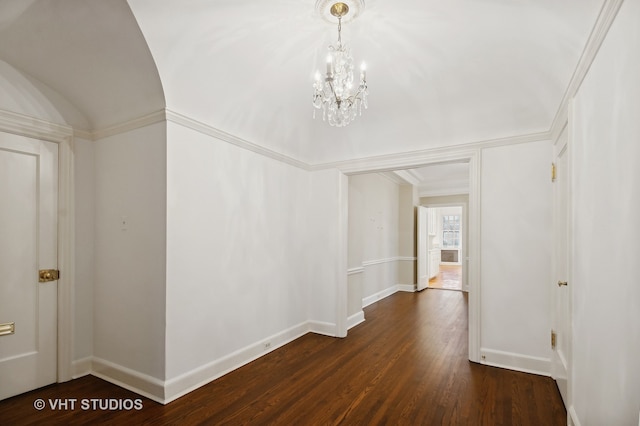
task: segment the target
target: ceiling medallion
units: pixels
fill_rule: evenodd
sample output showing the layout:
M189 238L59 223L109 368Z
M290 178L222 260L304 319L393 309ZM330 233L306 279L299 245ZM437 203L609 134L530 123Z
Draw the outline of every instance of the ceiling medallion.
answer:
M336 24L338 20L336 15L332 14L331 9L336 4L336 0L316 0L316 11L318 15L331 24ZM348 10L348 15L344 15L342 18L342 23L347 23L359 16L364 11L365 5L364 0L344 0L340 3L345 4Z
M320 72L316 72L316 76L314 84L313 103L314 109L313 118L317 109L322 109L323 121L328 121L331 126L344 127L354 120L357 115L361 115L363 106L367 108L367 99L368 91L366 79L366 66L362 63L360 75L360 84L354 88L353 65L353 58L350 50L341 38L341 27L344 18L347 23L346 17L351 15L351 20L364 9L364 1L350 1L333 3L323 0L317 0L316 9L326 20L331 21L327 16L327 11L338 24L338 39L336 44L328 47L326 74L323 80ZM352 12L349 3L357 10Z

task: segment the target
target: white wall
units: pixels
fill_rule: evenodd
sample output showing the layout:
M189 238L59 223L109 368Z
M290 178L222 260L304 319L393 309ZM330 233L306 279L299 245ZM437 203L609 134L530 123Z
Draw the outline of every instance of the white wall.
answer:
M94 296L93 292L94 282L94 266L95 262L94 251L95 205L95 177L94 146L92 141L75 138L73 146L74 169L75 205L75 259L74 266L75 270L74 291L74 349L73 360L80 360L93 355L93 328Z
M335 171L311 173L240 148L169 121L167 133L167 301L166 368L170 398L190 386L207 381L248 360L308 331L308 321L317 321L324 331L335 333L338 272L336 263L339 234L338 192L341 175Z
M170 122L168 126L167 233L167 377L172 378L243 348L248 345L306 320L307 278L303 257L305 249L300 233L306 234L304 204L309 186L308 175L303 171L263 157Z
M549 370L550 297L549 288L552 243L551 236L552 217L551 212L550 143L545 141L486 149L482 150L481 203L481 274L480 294L481 306L481 353L485 358L483 362L547 374Z
M309 216L306 222L308 229L306 240L304 233L298 234L296 244L304 245L306 254L307 281L310 287L309 298L309 319L312 324L312 330L319 333L344 337L347 329L340 329L341 324L346 323L347 313L347 282L346 278L347 262L347 253L342 250L347 245L348 211L341 209L348 204L348 178L334 169L310 173L311 184L307 197L307 209L302 213Z
M163 122L99 140L95 144L95 276L94 299L94 357L157 379L164 379L165 369L164 343L165 331L165 308L166 150L166 128ZM122 217L126 217L126 231L122 224Z
M349 198L361 200L351 204L357 210L349 212L349 224L360 222L355 229L351 227L349 245L353 247L360 247L362 251L361 257L364 270L362 278L362 298L366 299L396 287L398 283L399 229L399 185L378 174L365 174L349 176ZM351 262L359 257L350 251L350 267L356 267Z
M572 228L574 237L572 251L573 263L571 283L573 296L573 368L571 385L574 415L582 426L599 425L636 425L640 409L640 289L637 264L640 253L640 169L637 164L640 158L640 0L627 0L623 4L576 97L570 144L572 167Z
M417 283L416 260L408 260L416 257L416 207L418 204L418 196L417 187L410 185L401 185L399 188L399 237L399 255L403 260L398 263L398 283L409 289Z
M348 312L349 318L359 314L361 321L364 317L362 310L363 288L363 274L364 270L362 266L363 256L363 240L365 221L361 216L364 208L364 202L363 193L354 187L353 180L354 176L348 178L348 253L348 267L349 271L348 282Z

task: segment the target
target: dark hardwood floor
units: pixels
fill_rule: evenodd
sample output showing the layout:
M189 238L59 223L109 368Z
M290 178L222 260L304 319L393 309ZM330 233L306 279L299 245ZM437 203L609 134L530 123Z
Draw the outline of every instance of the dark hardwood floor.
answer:
M57 424L102 424L207 425L211 424L356 425L566 425L566 413L554 381L549 378L474 364L467 361L467 294L462 292L427 290L420 293L397 293L366 308L366 322L350 330L346 340L309 334L165 406L91 376L84 377L67 383L53 385L0 402L0 425ZM128 410L93 409L91 398L107 403L106 399L130 405L139 398L141 406ZM76 399L75 409L52 410L48 400ZM46 407L39 411L34 408L37 399L43 399Z

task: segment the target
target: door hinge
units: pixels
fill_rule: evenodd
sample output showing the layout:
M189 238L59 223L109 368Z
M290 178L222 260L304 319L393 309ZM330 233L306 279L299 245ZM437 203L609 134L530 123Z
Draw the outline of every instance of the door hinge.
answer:
M552 163L551 166L551 181L555 183L557 172L555 163Z
M555 351L557 339L557 335L555 331L553 330L551 330L551 346Z
M51 269L48 269L44 270L39 270L39 282L44 282L55 281L59 279L60 275L60 271L58 270Z

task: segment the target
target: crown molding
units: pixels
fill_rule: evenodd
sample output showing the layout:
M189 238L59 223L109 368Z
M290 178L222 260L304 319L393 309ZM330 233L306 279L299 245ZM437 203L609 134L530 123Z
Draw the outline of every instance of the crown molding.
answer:
M420 184L420 178L415 176L412 170L398 170L396 171L386 171L377 173L377 174L398 185L402 186L407 185L411 185L416 186Z
M94 141L95 140L93 132L87 130L77 129L73 128L73 134L74 138L83 139L90 141Z
M166 120L166 114L164 109L158 111L121 123L117 124L92 132L92 140L98 140L119 134L124 133L144 127L154 124L162 122Z
M243 139L213 127L207 124L181 114L167 109L166 112L166 118L167 120L201 133L229 143L239 147L298 168L309 171L310 167L308 164L288 156Z
M120 123L119 123L100 129L95 130L77 129L73 129L73 137L91 141L95 141L119 134L125 133L131 131L150 125L162 122L166 120L165 110L164 109Z
M405 181L394 173L395 172L391 172L385 171L387 172L383 172L377 173L377 174L382 177L394 184L399 185L405 185L408 183Z
M464 186L448 188L429 189L422 191L419 190L418 193L419 198L432 197L448 196L457 195L469 195L469 189L468 184L466 187Z
M25 115L5 110L0 110L0 130L4 132L16 134L33 138L43 140L59 143L69 140L73 135L73 128L67 125L55 123Z
M74 135L77 137L94 141L130 131L150 125L166 121L174 123L198 132L215 138L275 160L309 171L311 169L310 165L296 159L269 149L235 136L204 123L169 109L163 109L153 113L105 128L91 132L84 130L74 130Z
M550 140L550 132L540 132L517 136L501 138L422 150L376 156L314 165L310 166L311 171L327 169L337 169L346 175L353 174L401 170L436 163L455 162L469 157L481 149L526 143Z
M568 119L568 106L571 99L576 95L594 60L610 28L613 23L624 0L606 0L603 5L593 28L586 43L575 70L568 85L553 121L549 132L554 143L558 139Z
M418 185L420 184L421 180L414 170L402 170L394 171L393 173L397 176L404 181L405 184Z
M67 125L54 123L10 111L0 110L0 130L49 141L60 142L72 137L94 141L130 131L150 125L166 121L174 123L283 163L308 171L317 171L335 168L345 174L352 174L372 172L395 172L384 176L400 184L410 183L416 185L419 179L409 168L435 163L452 162L472 157L479 149L545 140L551 139L549 132L535 133L524 135L422 150L312 165L235 136L204 123L168 109L162 110L102 129L91 131L75 129Z

